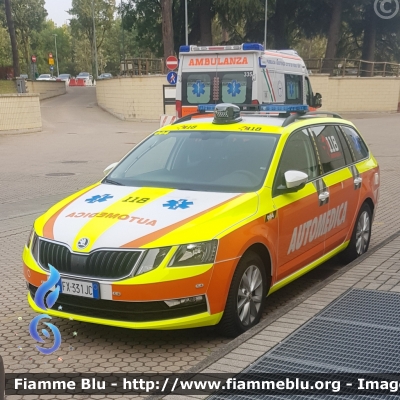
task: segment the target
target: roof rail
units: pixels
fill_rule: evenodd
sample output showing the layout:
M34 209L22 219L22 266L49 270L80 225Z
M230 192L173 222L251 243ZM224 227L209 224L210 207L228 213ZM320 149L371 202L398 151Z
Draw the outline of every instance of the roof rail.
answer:
M313 112L301 113L297 113L292 115L285 119L285 120L282 125L282 127L285 127L293 123L297 120L305 117L323 115L330 115L334 118L337 118L342 119L342 117L337 113L326 111L311 111Z

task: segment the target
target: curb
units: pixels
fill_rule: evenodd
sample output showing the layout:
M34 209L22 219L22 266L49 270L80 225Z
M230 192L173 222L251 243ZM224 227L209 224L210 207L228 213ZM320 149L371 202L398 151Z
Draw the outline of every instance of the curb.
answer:
M186 380L199 373L238 347L242 344L256 335L271 324L291 310L341 276L368 258L377 251L400 236L400 230L399 230L375 246L367 252L331 275L323 281L318 283L314 286L303 293L303 295L291 301L270 314L258 324L238 337L234 339L200 362L188 370L184 372ZM149 400L156 400L161 399L170 394L170 392L162 395L153 395L146 398Z

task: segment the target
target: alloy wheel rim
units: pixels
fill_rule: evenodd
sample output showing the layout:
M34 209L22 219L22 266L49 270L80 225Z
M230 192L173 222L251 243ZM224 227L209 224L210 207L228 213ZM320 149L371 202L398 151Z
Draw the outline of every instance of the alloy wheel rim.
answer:
M368 212L364 211L360 216L360 217L357 224L356 237L356 250L358 255L361 255L365 253L369 242L370 232L370 218Z
M239 287L237 299L237 309L239 318L244 326L248 326L252 324L255 319L256 319L260 309L262 300L263 285L261 272L257 266L252 265L247 268L242 277Z

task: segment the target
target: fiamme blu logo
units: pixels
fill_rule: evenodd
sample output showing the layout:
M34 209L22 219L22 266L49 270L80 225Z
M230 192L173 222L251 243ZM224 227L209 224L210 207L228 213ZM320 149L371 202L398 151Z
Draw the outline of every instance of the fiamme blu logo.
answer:
M53 307L59 297L60 291L59 283L60 281L60 274L54 267L49 264L50 274L47 281L43 282L36 292L34 301L37 306L44 311ZM49 328L47 329L42 329L41 332L46 339L50 339L52 334L53 338L53 343L50 348L46 348L36 345L37 350L43 354L49 355L58 350L61 344L61 335L59 329L53 324L49 322L42 322ZM39 334L39 323L46 319L52 320L50 316L44 313L37 316L32 320L29 326L29 331L32 338L42 344L46 342Z

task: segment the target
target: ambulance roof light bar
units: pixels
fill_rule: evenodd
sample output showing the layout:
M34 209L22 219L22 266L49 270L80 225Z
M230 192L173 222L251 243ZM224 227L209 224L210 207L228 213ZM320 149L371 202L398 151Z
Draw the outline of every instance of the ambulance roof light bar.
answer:
M187 46L189 45L180 46L180 53L186 53L200 51L231 51L235 50L235 51L239 50L248 51L265 51L264 46L258 43L245 43L241 45L214 46Z

